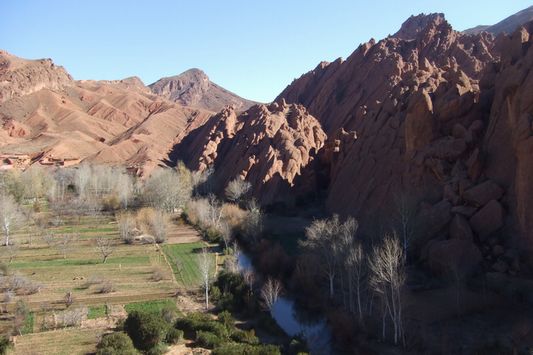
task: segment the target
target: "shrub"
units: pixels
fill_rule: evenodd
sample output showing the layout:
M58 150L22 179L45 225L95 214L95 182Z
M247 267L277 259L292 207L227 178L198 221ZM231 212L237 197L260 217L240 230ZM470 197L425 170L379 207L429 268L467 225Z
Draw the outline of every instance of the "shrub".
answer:
M158 282L165 279L165 272L159 267L155 267L152 273L151 280L155 282Z
M199 330L196 334L196 340L199 346L209 349L213 349L223 344L225 342L220 337L213 333L207 331L203 331Z
M134 311L128 315L124 325L124 329L131 339L136 348L143 350L149 350L157 346L161 340L165 338L168 326L159 315L150 313Z
M233 317L230 312L226 311L223 311L218 314L218 321L224 325L228 330L233 328L234 326L235 321Z
M212 286L209 291L210 300L214 301L212 302L217 302L220 298L221 297L221 293L220 289L216 286Z
M255 332L253 329L247 330L240 330L236 329L231 335L231 339L236 342L240 343L244 343L254 345L259 344L259 340L257 336L256 337Z
M217 321L212 319L207 315L199 313L194 313L182 318L181 318L176 321L175 327L182 330L187 333L194 334L198 331L204 331L213 333L219 337L224 338L228 338L228 331L225 326Z
M111 281L107 280L105 281L104 281L98 290L98 293L105 294L114 292L115 290L114 286Z
M208 227L203 233L204 238L209 242L212 243L220 243L221 241L221 235L219 231L216 228L212 227Z
M97 350L96 355L134 355L138 354L137 350L134 347L131 339L125 333L121 332L116 332L104 336L101 340L97 346Z
M280 349L276 346L272 345L256 345L244 344L232 343L228 343L220 346L213 350L212 355L239 355L243 354L250 355L281 355Z
M167 333L165 338L165 342L169 344L176 344L183 340L183 331L178 329L172 328L170 328Z
M176 307L172 305L165 305L161 310L161 316L167 323L171 324L176 320L177 314Z
M111 195L105 196L102 201L102 206L104 211L114 211L120 209L121 205L120 201L117 195L113 194Z
M8 338L4 336L1 336L0 339L0 355L3 355L7 354L8 349L11 348L11 344L12 345Z

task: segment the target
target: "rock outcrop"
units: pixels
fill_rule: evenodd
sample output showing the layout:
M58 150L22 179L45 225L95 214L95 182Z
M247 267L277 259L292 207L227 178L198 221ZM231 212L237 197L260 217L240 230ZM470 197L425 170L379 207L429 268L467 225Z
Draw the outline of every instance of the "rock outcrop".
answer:
M210 81L208 76L202 71L198 69L190 69L177 76L163 78L154 83L149 86L153 93L164 97L172 101L178 102L182 105L204 109L217 112L227 105L233 105L238 111L243 111L249 108L256 103L242 98L231 92Z
M467 35L454 31L441 14L411 17L395 35L378 42L373 40L360 46L348 59L321 64L289 85L277 98L303 105L320 121L326 133L332 137L343 131L353 131L353 139L330 138L319 155L329 174L329 186L326 204L330 212L357 216L362 222L375 219L377 215L390 216L395 213L395 200L406 195L417 200L417 218L424 232L416 247L421 248L430 241L451 239L471 243L481 250L488 267L501 264L501 255L494 255L494 244L505 252L520 244L533 245L533 224L528 216L533 210L533 162L531 153L533 149L533 105L529 94L533 89L530 72L533 62L530 23L509 36L494 37L487 33Z
M6 52L0 50L0 104L12 98L19 97L33 93L45 88L53 90L60 90L67 86L72 85L73 81L70 75L61 67L54 64L51 59L28 60L16 57Z
M230 180L238 177L248 181L254 186L254 194L261 202L266 204L286 199L286 193L294 183L295 178L301 174L303 169L312 162L317 151L323 147L326 137L318 121L307 112L302 105L288 105L282 100L268 105L257 105L240 114L234 107L228 107L209 119L207 123L189 136L175 149L178 159L183 159L191 169L202 171L210 167L214 167L216 174L216 187L220 192Z

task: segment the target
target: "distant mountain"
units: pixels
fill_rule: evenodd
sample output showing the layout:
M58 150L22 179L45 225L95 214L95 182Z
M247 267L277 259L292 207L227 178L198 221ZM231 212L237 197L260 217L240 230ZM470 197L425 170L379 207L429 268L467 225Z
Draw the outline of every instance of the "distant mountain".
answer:
M50 159L76 161L85 160L94 162L125 166L137 169L139 174L147 173L167 159L167 152L190 131L203 124L213 113L206 110L185 107L154 94L136 77L109 81L73 80L66 70L56 65L49 59L27 60L0 50L0 154L21 154L30 156L35 161Z
M501 33L509 34L513 32L520 26L532 20L533 20L533 6L531 6L515 14L508 17L494 25L480 25L463 31L463 33L468 34L477 34L484 31L497 35Z
M212 111L218 111L227 105L233 105L238 111L243 111L257 103L255 102L246 100L210 81L208 76L200 69L192 68L176 76L162 78L149 86L153 93L187 106L205 109Z

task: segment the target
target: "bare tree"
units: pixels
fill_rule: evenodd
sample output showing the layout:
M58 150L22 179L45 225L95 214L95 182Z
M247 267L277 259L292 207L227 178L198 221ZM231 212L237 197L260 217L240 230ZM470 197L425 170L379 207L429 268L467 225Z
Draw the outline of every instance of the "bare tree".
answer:
M246 236L256 242L261 236L263 231L263 213L260 207L255 200L251 200L248 204L247 209L247 214L243 223L243 231Z
M317 255L322 263L324 271L328 279L329 291L330 298L333 298L335 294L335 278L337 274L338 267L339 243L338 233L339 231L339 223L338 216L334 216L331 220L315 220L310 226L306 228L306 235L307 239L304 243L304 245Z
M4 245L7 246L11 244L11 231L23 220L23 216L18 205L12 196L8 194L4 193L0 193L0 223L2 230L4 234Z
M131 214L127 213L123 213L116 216L120 235L122 240L127 244L133 244L134 238L133 231L136 225L135 219Z
M227 199L233 202L239 202L242 197L247 194L251 187L250 183L240 178L236 178L231 180L226 187L225 192Z
M263 301L265 308L271 311L273 306L277 301L282 290L282 286L280 282L275 279L269 278L265 283L261 289L261 298Z
M254 293L253 292L253 287L255 280L255 273L252 271L254 270L245 270L243 273L243 278L245 283L248 287L250 294Z
M219 229L218 229L223 240L224 244L224 249L228 249L232 240L233 232L231 226L225 221L224 221L220 223Z
M169 217L165 212L157 210L151 215L150 226L150 230L154 237L156 243L162 243L166 240L167 234L167 229L169 221L168 222Z
M88 189L88 185L90 181L92 173L91 168L88 164L82 164L77 168L74 179L76 187L80 198L85 198Z
M411 196L407 195L405 192L395 197L395 201L396 217L397 227L400 232L401 237L404 251L404 253L407 253L409 245L409 243L413 238L415 230L416 208L416 203L415 199Z
M192 184L190 176L181 169L177 171L173 169L159 169L152 174L145 183L143 196L146 202L156 208L161 208L167 212L172 213L179 208L183 208L188 200L190 199L192 192Z
M115 249L112 239L104 237L100 237L96 239L96 249L101 255L103 259L102 262L105 263L110 255L112 255Z
M77 239L78 235L74 234L66 233L67 234L62 234L58 235L54 238L56 241L55 246L63 256L63 259L66 259L68 253L71 251L72 247L72 243Z
M65 296L64 298L64 302L67 308L71 306L74 302L74 299L72 291L68 291Z
M348 272L349 291L350 303L350 308L353 309L354 302L353 298L354 292L357 305L359 320L362 321L363 314L362 309L362 303L361 299L362 293L362 285L365 265L365 261L362 247L359 243L355 243L348 251L347 257L345 261Z
M123 172L118 175L116 183L116 191L121 204L123 208L127 210L128 206L133 194L133 189L134 185L132 176L124 172Z
M373 289L380 297L382 302L383 320L383 330L385 330L386 314L390 317L393 324L394 332L394 343L396 344L403 339L402 308L401 290L405 282L405 257L404 250L395 232L393 235L386 235L381 245L374 248L373 254L369 261L369 265L371 273L370 284ZM382 336L385 337L385 332Z
M206 311L209 307L209 292L210 284L212 276L212 269L214 268L214 264L213 259L210 254L207 248L203 248L201 252L198 256L198 264L202 279L203 286L205 294L205 301Z

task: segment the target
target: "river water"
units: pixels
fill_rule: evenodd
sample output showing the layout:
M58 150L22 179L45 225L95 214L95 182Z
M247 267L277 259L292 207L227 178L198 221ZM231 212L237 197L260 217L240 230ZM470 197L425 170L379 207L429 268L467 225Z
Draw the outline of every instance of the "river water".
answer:
M331 332L324 318L317 318L307 312L297 308L293 299L287 296L280 296L271 309L271 315L276 322L284 331L287 335L291 336L301 335L305 340L312 355L331 354ZM255 272L250 257L242 252L238 252L237 257L239 270L242 272L250 270Z

